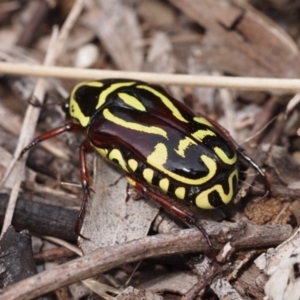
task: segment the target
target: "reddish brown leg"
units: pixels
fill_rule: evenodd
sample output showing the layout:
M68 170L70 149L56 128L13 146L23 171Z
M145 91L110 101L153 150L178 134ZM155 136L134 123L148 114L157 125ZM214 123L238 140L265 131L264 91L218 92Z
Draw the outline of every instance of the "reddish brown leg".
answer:
M88 181L88 173L86 165L86 161L85 157L86 153L93 150L88 141L89 140L85 140L80 146L79 153L80 165L80 169L81 179L83 191L83 199L80 210L78 218L75 225L75 233L84 238L79 232L83 217L87 200L90 195L91 190ZM20 158L21 158L23 154L41 142L52 138L64 132L71 131L84 131L84 128L80 124L74 123L68 123L64 125L49 131L43 134L36 138L26 147L21 151Z
M238 154L254 168L260 175L263 181L265 189L265 193L262 197L262 199L268 197L271 193L271 188L270 183L264 172L262 170L255 162L255 161L244 152L244 149L237 145L237 150Z
M81 125L76 123L68 123L64 125L49 131L41 135L33 140L28 146L23 149L20 155L20 159L24 154L26 152L35 146L39 143L46 140L50 139L64 132L71 131L83 131L83 129Z
M197 227L202 233L206 239L211 251L212 256L215 256L215 249L208 234L204 228L198 223L196 218L192 215L191 215L186 212L175 206L166 199L148 189L142 184L138 182L134 179L132 179L135 183L134 188L144 196L147 198L151 198L159 204L168 211L172 213L176 216L182 220L187 222Z
M82 186L83 192L83 199L81 205L80 211L75 225L75 233L81 237L85 239L87 239L87 238L80 234L80 229L82 224L86 206L88 199L90 196L92 190L91 189L89 183L89 179L86 161L86 154L89 152L93 152L93 149L90 144L88 140L86 140L81 143L79 150L80 172Z

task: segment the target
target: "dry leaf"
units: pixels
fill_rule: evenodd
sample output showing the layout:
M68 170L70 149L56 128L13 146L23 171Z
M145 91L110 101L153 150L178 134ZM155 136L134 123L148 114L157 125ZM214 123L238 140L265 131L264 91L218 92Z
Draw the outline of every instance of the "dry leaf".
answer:
M117 0L113 1L98 0L98 2L101 6L101 9L95 9L88 11L83 18L83 22L88 28L94 32L104 45L117 67L122 70L135 71L141 70L143 59L143 52L141 47L139 48L135 47L135 42L141 39L141 33L136 14L133 10L123 5L122 2Z
M197 276L191 272L173 272L175 273L170 273L156 278L150 281L144 283L139 287L155 292L159 292L159 293L167 291L169 292L176 293L183 295L187 293L198 281Z
M161 32L157 32L154 36L152 40L150 49L149 49L146 61L145 71L151 72L164 73L175 73L175 58L174 58L172 45L168 37L165 33Z
M95 192L89 200L87 207L81 234L90 240L79 239L80 246L85 253L90 252L100 247L117 244L147 236L150 226L157 214L159 209L152 201L144 200L135 200L129 199L127 202L127 182L124 176L113 168L112 165L97 157L96 156L95 172L95 178L93 186Z
M238 75L249 76L280 77L299 77L300 73L300 57L297 45L283 31L279 26L243 1L235 0L170 0L177 8L181 10L195 22L205 29L205 34L202 40L201 51L198 57L198 62L211 68Z
M153 293L149 291L147 291L136 289L132 287L127 287L121 294L116 297L117 300L141 300L139 299L147 300L163 300L163 297L159 295Z

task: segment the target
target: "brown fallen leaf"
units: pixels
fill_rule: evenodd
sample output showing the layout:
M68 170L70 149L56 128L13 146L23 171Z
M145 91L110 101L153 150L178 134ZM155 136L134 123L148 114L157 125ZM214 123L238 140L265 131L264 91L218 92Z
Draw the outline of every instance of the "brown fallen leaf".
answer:
M126 6L120 1L112 1L98 0L100 7L94 6L89 10L83 18L83 22L101 41L117 67L122 70L133 71L140 71L143 60L143 48L139 47L135 47L135 42L141 39L141 33L137 18L136 12L132 10L127 6Z
M170 0L170 2L205 29L205 34L202 40L201 50L198 56L198 63L206 65L213 69L217 69L232 74L245 76L274 77L299 77L300 73L300 56L297 46L287 34L276 24L249 5L245 2L240 0L201 0L197 1L189 0Z

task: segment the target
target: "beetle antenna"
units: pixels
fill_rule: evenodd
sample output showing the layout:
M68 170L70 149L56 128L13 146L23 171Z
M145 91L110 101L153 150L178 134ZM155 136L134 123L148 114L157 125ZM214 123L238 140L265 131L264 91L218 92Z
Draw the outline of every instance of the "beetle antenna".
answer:
M270 121L266 123L263 127L254 134L246 139L241 143L239 143L241 144L239 145L244 144L250 141L254 138L260 134L272 123L276 120L278 116L274 116Z
M42 104L38 98L34 95L33 95L28 99L28 103L33 106L39 108L47 107L58 106L56 105L62 106L64 102L65 101L56 99L55 101L48 103L44 103ZM47 93L46 95L46 102L47 100Z

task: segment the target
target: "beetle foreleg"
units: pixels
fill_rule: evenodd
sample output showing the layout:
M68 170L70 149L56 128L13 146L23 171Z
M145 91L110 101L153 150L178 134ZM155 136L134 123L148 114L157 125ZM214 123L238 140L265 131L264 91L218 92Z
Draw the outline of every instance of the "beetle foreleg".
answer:
M270 195L271 193L271 187L269 182L268 179L265 174L262 170L255 162L252 158L247 155L241 147L237 146L237 153L248 163L259 173L263 181L263 182L265 189L265 193L262 198L262 199Z
M64 132L71 131L82 131L83 129L81 125L76 123L68 123L64 125L51 130L37 137L28 145L21 151L19 158L20 158L29 150L41 142L52 138Z

